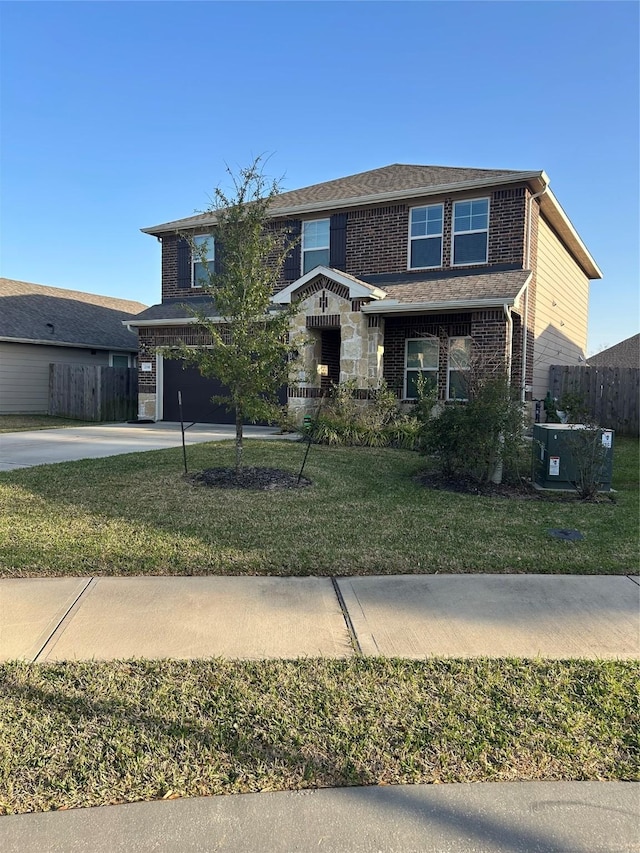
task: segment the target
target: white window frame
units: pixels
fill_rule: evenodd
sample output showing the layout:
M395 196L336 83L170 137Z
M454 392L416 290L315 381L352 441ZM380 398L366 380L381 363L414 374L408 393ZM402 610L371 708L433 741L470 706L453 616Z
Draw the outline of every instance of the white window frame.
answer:
M489 230L491 207L490 197L480 197L463 199L453 202L451 224L451 266L456 267L475 266L479 264L488 263L489 241ZM471 229L467 231L455 232L456 206L460 204L477 202L479 201L487 201L487 224L486 228L478 229ZM456 236L462 236L477 233L487 233L485 260L463 263L455 263L455 242Z
M329 253L329 258L327 262L328 267L330 260L330 218L324 217L320 219L308 220L302 220L301 235L301 275L305 275L305 251L314 251L327 250ZM328 240L326 246L317 246L307 249L305 246L305 226L312 223L319 223L321 222L326 222L329 224L328 233ZM310 272L311 270L306 271Z
M114 366L113 362L114 356L122 356L127 358L127 367L130 368L136 364L132 364L132 355L127 353L123 353L109 352L109 366L112 367Z
M193 236L193 242L195 243L200 239L205 238L211 244L212 250L210 258L208 251L206 260L207 266L215 263L215 237L211 234L202 234ZM191 288L197 289L201 289L203 285L198 283L195 277L195 268L197 263L202 263L201 256L195 255L192 250L191 265Z
M425 335L418 337L405 339L404 371L403 392L403 399L408 400L413 400L418 398L408 396L408 373L435 373L436 383L436 390L439 386L440 360L440 341L438 337L434 335ZM438 347L437 366L435 370L430 369L426 370L417 368L409 368L407 363L408 361L409 342L424 341L426 340L435 341Z
M451 361L451 341L462 339L472 342L471 336L465 335L455 335L448 338L447 363L446 388L446 397L447 401L455 401L464 402L468 400L468 398L452 398L450 394L450 380L451 372L463 372L456 368L452 368ZM465 369L468 374L472 366L469 363L469 367Z
M441 203L426 205L418 205L410 208L409 213L408 234L407 270L433 269L441 268L443 264L444 240L444 204ZM435 208L437 207L441 208L441 222L442 222L440 234L423 235L414 237L411 233L413 210ZM419 265L415 267L411 265L411 258L412 242L415 240L423 240L436 238L440 238L441 245L440 258L439 264L424 267Z

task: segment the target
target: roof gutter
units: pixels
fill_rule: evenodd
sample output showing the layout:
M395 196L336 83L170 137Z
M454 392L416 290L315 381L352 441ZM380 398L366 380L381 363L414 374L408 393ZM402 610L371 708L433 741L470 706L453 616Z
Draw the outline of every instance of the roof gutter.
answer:
M496 308L501 308L505 305L513 306L517 296L506 301L502 298L493 298L445 301L441 302L427 302L403 303L390 299L384 299L362 306L361 311L365 314L378 314L419 313L432 312L436 310L444 310Z
M66 341L56 341L40 339L33 339L4 336L0 336L0 342L41 345L59 347L87 349L108 352L113 352L134 353L138 351L136 346L129 347L115 346L100 344L81 343Z

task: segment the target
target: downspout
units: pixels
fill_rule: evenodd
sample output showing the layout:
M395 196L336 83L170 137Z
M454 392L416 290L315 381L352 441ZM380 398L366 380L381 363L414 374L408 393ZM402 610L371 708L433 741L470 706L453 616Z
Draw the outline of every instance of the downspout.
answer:
M529 296L529 285L527 285L524 298L525 302L523 317L522 371L521 372L521 402L524 406L526 395L526 374L528 339L528 318ZM550 185L546 182L543 189L529 198L527 221L526 250L525 257L525 270L531 270L531 250L532 218L533 202L545 193Z
M507 335L507 353L506 357L507 365L507 385L511 387L511 379L513 352L513 320L511 312L511 308L507 303L503 303L503 309L506 321ZM502 447L504 444L504 435L501 433L498 437L499 449L493 470L490 478L492 483L498 485L502 483L503 470Z

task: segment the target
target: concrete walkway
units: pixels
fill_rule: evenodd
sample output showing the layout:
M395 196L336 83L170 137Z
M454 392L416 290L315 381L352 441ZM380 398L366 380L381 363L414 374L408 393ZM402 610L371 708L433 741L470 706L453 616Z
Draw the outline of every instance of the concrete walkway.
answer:
M5 853L146 853L152 851L167 853L306 853L494 853L617 853L639 851L638 802L640 785L632 783L518 783L498 783L369 787L241 795L132 804L0 818L0 849Z
M0 434L0 471L5 471L45 464L72 461L89 458L99 458L116 455L182 446L180 423L158 422L159 423L130 425L121 423L56 429L26 431ZM204 442L228 440L235 438L235 427L231 425L196 424L185 431L185 443L189 445ZM280 435L278 428L246 426L243 431L247 438L271 439L276 438L298 438L296 434Z
M214 656L241 659L368 656L431 657L519 657L640 659L640 586L637 578L622 576L524 575L408 575L348 578L202 577L128 577L0 579L0 660L21 659L38 662L69 659L111 659L135 657L204 658Z
M305 656L398 655L415 658L435 656L511 656L565 658L639 658L639 579L620 576L478 575L361 577L357 578L173 577L0 579L0 659L39 661L149 657L295 658ZM1 853L145 853L158 850L164 853L292 853L312 850L345 853L586 853L640 851L640 787L639 783L511 783L387 786L224 796L0 817Z

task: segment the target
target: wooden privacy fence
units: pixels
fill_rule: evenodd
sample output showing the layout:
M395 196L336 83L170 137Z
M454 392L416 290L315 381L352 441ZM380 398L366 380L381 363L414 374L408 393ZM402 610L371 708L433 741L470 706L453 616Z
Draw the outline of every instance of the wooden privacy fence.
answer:
M123 421L133 419L137 416L137 370L133 368L51 363L49 375L49 414L62 417L92 421Z
M640 368L633 368L574 366L552 365L550 369L550 389L552 397L560 400L565 393L573 393L581 396L592 421L600 426L615 430L617 434L636 436L640 434L639 421Z

